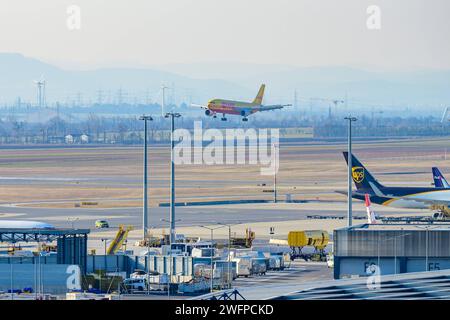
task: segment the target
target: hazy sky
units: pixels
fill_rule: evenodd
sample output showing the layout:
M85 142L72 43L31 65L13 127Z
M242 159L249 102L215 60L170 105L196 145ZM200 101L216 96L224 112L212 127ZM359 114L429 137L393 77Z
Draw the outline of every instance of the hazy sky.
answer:
M173 63L216 62L226 61L271 64L288 64L300 66L343 65L376 69L414 69L427 68L450 69L450 1L443 0L262 0L73 0L0 0L0 52L17 52L68 68L108 66L149 66ZM368 30L366 23L368 16L366 10L369 5L378 5L381 10L381 30ZM66 10L71 5L78 5L81 10L81 30L70 30L65 23L69 15Z

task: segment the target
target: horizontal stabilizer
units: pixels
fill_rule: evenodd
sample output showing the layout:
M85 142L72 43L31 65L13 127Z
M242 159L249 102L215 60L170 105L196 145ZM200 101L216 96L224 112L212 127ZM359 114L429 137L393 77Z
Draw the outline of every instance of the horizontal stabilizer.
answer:
M190 104L191 107L195 107L199 108L208 109L208 107L204 105L196 104Z

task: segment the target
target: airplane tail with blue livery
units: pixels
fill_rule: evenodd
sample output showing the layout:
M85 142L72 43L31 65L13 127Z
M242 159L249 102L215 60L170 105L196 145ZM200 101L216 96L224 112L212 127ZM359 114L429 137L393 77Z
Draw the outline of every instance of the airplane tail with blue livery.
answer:
M365 200L367 194L371 202L376 204L398 208L419 209L427 209L435 212L440 216L450 216L450 187L442 175L437 168L433 168L433 174L437 177L439 181L436 187L391 187L381 184L353 154L352 157L352 179L357 189L351 194L354 199ZM348 153L344 152L344 157L348 164ZM438 184L442 181L442 185ZM434 169L437 169L436 173Z
M443 175L437 167L433 167L432 170L433 178L435 187L438 188L450 188L450 186L447 181Z

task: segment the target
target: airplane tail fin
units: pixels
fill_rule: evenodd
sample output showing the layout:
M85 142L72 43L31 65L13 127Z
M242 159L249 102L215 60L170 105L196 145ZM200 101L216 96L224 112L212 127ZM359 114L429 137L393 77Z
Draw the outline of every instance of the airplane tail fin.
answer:
M365 196L365 204L367 212L368 222L369 224L373 224L377 223L376 217L374 212L371 208L371 203L369 194L366 193Z
M262 84L259 89L258 93L252 103L255 104L260 105L262 104L263 96L264 96L265 84Z
M436 188L450 188L450 185L437 167L433 167L432 170L434 182Z
M378 190L384 186L378 182L372 175L356 157L352 153L352 178L358 192L373 194ZM348 165L348 152L343 152L345 159Z

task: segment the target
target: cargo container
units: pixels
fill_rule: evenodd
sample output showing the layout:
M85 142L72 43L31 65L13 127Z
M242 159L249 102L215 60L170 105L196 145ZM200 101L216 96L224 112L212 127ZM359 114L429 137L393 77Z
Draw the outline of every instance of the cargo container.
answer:
M267 270L267 260L269 259L263 258L252 258L251 261L251 272L252 274L261 275L265 275Z
M232 259L232 261L236 263L236 271L237 277L243 277L241 276L247 277L251 275L252 265L252 258L248 256L240 256L242 257L237 257Z
M211 258L209 257L192 257L193 263L194 264L199 264L197 263L209 265L211 264ZM220 258L213 258L213 261L215 261L219 259Z
M266 253L282 255L282 254L291 252L290 251L290 247L288 245L287 240L283 240L285 243L285 245L269 244L268 246L267 244L261 245L253 245L252 247L252 251L257 251ZM272 238L271 241L273 240Z
M183 294L191 294L209 291L210 287L210 282L208 281L204 278L195 278L197 279L192 279L191 281L184 283L180 283L178 286L178 293Z
M327 245L329 241L329 235L327 231L321 230L311 230L307 231L290 231L288 235L288 245L291 247L298 247L311 246L319 250L323 250Z
M220 270L221 270L222 274L222 277L228 280L229 274L231 279L235 279L237 276L236 268L237 262L233 261L228 262L227 260L217 260L219 261L215 261L214 265L215 269Z
M283 270L284 268L284 259L283 255L271 255L268 257L269 261L269 265L268 269L271 270Z
M204 277L210 279L211 277L211 266L206 264L200 264L195 264L194 267L194 277ZM214 271L214 278L221 278L222 276L222 268L216 268L215 266Z
M311 230L307 231L290 231L288 235L288 244L291 249L290 259L293 260L296 258L302 258L307 261L307 260L316 259L321 260L325 260L325 252L324 250L328 244L329 240L329 235L327 231L321 230ZM314 247L314 252L310 254L305 253L303 250L304 247Z
M193 248L191 254L192 257L210 257L215 255L215 251L214 248Z

